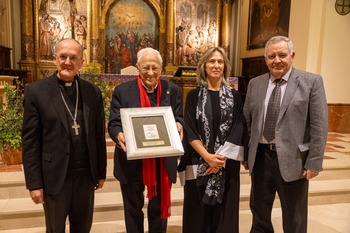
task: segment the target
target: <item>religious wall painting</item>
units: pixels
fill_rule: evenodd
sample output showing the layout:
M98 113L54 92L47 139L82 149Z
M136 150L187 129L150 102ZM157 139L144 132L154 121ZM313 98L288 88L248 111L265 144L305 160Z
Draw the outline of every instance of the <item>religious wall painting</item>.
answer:
M284 36L288 36L289 28L289 24L290 10L291 0L250 0L249 12L248 37L247 49L249 50L252 49L263 48L268 39L274 36L279 35Z
M181 0L176 2L176 31L175 29L176 37L176 55L175 64L183 66L195 66L202 55L208 48L218 45L218 19L217 10L219 5L217 0L203 0L195 1Z
M88 5L87 1L81 0L42 0L39 2L38 19L38 29L39 37L38 35L39 59L42 60L52 60L54 53L55 44L63 38L73 38L80 42L83 47L87 49L88 24L87 19L87 13Z
M111 7L106 17L105 42L105 58L106 62L105 73L120 73L120 69L130 66L135 66L137 61L137 52L141 49L147 47L158 49L159 45L159 23L157 18L149 5L145 1L137 0L120 0Z

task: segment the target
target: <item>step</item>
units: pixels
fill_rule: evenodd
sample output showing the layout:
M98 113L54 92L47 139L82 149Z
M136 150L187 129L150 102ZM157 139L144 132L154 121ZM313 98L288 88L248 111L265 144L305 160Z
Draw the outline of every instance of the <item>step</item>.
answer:
M23 227L37 227L44 226L44 219L42 206L33 204L30 198L21 198L4 200L0 200L0 230L9 229L15 229L23 225ZM334 180L330 181L326 180L314 181L310 182L310 186L309 205L320 205L340 203L350 203L350 179L344 179L342 180ZM119 192L104 192L101 190L96 193L94 218L94 222L100 222L122 220L123 218L123 207L121 193ZM183 195L183 191L182 187L172 188L172 216L178 216L182 214ZM249 210L249 199L250 185L246 184L241 186L240 210ZM275 201L275 207L280 207L279 202Z
M23 172L0 172L0 199L25 198L29 196L28 191L25 187L24 175ZM350 159L342 158L343 155L337 155L333 152L332 157L338 157L335 159L324 159L324 170L316 178L316 180L332 180L341 178L342 179L350 179ZM107 176L106 181L102 190L105 192L116 192L120 191L120 187L118 181L114 178L113 173L113 160L108 158L107 169ZM241 185L250 184L250 177L247 171L241 167L241 172L240 179ZM181 187L180 183L178 180L175 185L174 183L172 188Z
M348 233L350 228L349 217L350 219L350 203L346 203L344 204L319 205L309 206L308 211L309 209L308 232L311 233ZM91 233L126 233L124 220L113 220L115 221L94 222L92 226ZM251 212L248 210L240 210L240 223L239 227L241 232L245 233L250 231L251 223ZM168 221L167 233L182 233L182 216L171 216ZM272 212L272 222L274 226L275 232L283 232L282 227L281 208L275 207ZM39 227L31 228L25 227L27 228L21 228L0 231L3 233L45 233L45 227ZM145 219L145 230L147 233L147 219ZM67 224L67 233L69 228Z
M337 142L335 146L331 145L326 153L326 157L324 161L324 170L314 179L310 183L309 205L311 224L317 225L317 230L308 232L313 233L348 233L350 213L350 167L348 139L350 136L349 134L344 142ZM25 187L23 172L0 172L0 232L5 233L38 233L45 232L44 227L44 218L42 206L33 204ZM93 228L91 233L110 232L125 232L123 213L123 207L119 184L117 180L113 177L113 160L109 155L107 166L107 179L103 189L96 191L96 196ZM247 171L241 167L241 189L240 206L241 232L248 232L251 219L251 214L249 209L250 178ZM172 188L172 215L169 220L168 233L181 233L182 208L183 202L183 189L178 181ZM281 232L280 227L281 223L280 210L280 206L277 195L274 205L273 213L273 222L277 221L277 225L276 232ZM328 219L329 214L336 214L332 207L334 206L342 206L342 210L337 217ZM325 216L323 222L319 222L311 217L321 213ZM338 231L331 231L329 225L342 226ZM348 227L337 223L345 218ZM114 148L110 145L107 149L109 153L113 153ZM320 211L320 209L326 210L327 212Z
M6 229L14 229L22 227L33 227L44 226L44 215L42 205L37 205L33 203L29 197L26 198L6 199L0 200L0 231ZM96 192L94 218L94 222L120 220L124 220L122 197L120 192L103 192L102 189ZM183 189L180 187L172 189L171 197L172 201L172 216L181 215L182 213ZM147 198L145 204L145 209L147 205Z

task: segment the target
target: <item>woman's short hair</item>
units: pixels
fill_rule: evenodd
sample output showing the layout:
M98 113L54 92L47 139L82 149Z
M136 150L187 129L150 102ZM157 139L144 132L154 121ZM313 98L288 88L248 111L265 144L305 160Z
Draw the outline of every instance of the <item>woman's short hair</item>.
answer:
M198 62L197 69L197 83L201 86L207 87L208 86L206 70L206 64L212 56L213 53L217 51L218 52L222 54L224 61L224 69L222 81L223 84L228 85L228 79L230 75L231 70L231 66L226 54L225 50L221 47L211 47L202 55Z

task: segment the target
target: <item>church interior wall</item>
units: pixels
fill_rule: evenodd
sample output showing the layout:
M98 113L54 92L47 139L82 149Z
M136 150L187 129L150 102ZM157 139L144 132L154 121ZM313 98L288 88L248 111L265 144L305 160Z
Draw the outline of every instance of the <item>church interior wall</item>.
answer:
M316 73L322 75L324 80L327 98L330 108L330 117L350 122L350 95L348 91L350 84L350 80L348 77L348 63L347 54L350 54L350 31L349 27L350 19L350 14L344 15L339 15L335 9L335 1L325 0L312 0L308 1L300 0L292 0L291 5L289 31L289 36L293 41L296 54L294 65L297 68ZM240 75L242 71L241 59L244 58L263 56L263 48L247 50L248 17L250 0L235 0L233 5L232 12L239 14L238 19L232 18L232 23L230 45L231 60L233 64L235 75ZM22 0L0 0L0 4L4 2L9 6L10 14L9 18L10 26L9 44L6 45L11 47L11 60L12 68L19 68L18 63L21 59L21 16L21 4ZM339 128L344 128L350 132L350 127L348 123ZM174 0L174 7L176 7L176 0ZM167 32L163 31L163 35ZM163 38L165 45L165 38Z

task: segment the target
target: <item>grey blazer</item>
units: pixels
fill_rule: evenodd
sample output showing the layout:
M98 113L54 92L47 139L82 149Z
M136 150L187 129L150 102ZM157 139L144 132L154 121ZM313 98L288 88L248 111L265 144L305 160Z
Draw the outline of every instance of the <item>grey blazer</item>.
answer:
M285 181L292 181L303 178L303 169L321 171L328 130L328 109L322 77L318 75L302 71L292 68L292 72L288 81L277 122L275 138L276 148L281 174ZM270 74L266 73L253 79L249 82L245 103L244 110L250 136L248 161L250 173L252 173L255 161L259 139L263 129L264 107L264 103Z

